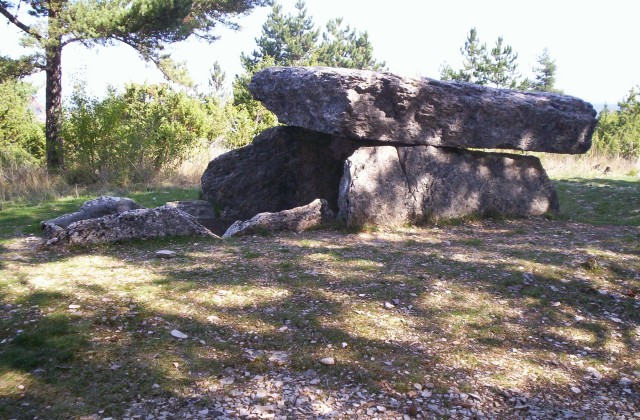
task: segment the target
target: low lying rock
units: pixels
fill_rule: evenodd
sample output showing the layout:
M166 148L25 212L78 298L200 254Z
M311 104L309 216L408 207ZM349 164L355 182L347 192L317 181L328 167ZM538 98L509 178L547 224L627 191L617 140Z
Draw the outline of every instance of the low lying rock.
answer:
M339 207L338 218L350 226L369 224L388 226L397 226L409 223L419 223L429 219L454 218L469 215L501 215L534 216L557 211L559 207L556 193L537 157L498 153L485 153L427 146L400 147L388 146L359 148L345 163L344 174L340 184Z
M200 224L190 215L173 207L162 206L156 208L131 210L116 214L74 222L65 228L61 228L47 241L45 245L72 244L94 244L137 239L144 239L175 236L202 236L217 237Z
M584 153L590 148L592 135L596 124L596 113L591 104L570 96L547 93L534 93L492 88L463 82L447 82L424 78L405 78L388 73L363 70L317 67L272 67L256 72L249 86L249 91L284 123L336 136L371 141L382 141L394 144L429 145L445 147L511 149L560 153Z
M44 231L46 237L51 237L74 222L101 217L109 215L118 214L126 211L145 208L128 198L108 196L102 196L85 202L77 212L66 214L57 218L52 219L41 222L41 227Z
M327 201L323 199L317 199L307 205L274 213L260 213L249 220L245 221L236 221L225 233L222 238L258 233L264 231L272 232L279 231L293 231L298 232L319 227L334 220L335 216L334 212L330 209Z
M250 145L226 153L211 161L201 179L204 199L210 202L216 210L218 217L225 219L246 220L261 212L277 212L305 205L317 198L325 199L333 210L337 210L338 186L342 175L344 162L361 144L357 142L299 128L279 126L269 129L258 135Z

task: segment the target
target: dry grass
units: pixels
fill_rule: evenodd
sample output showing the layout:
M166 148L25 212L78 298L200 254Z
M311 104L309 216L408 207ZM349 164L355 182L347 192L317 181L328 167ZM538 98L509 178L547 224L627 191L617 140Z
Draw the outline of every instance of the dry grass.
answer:
M185 160L181 162L175 170L163 172L154 178L153 183L157 185L167 185L185 187L199 186L201 177L210 161L229 150L216 143L212 143L207 150L201 150L193 151Z
M29 200L40 201L55 198L75 192L75 187L69 187L60 176L50 175L45 168L39 166L28 164L24 165L6 164L4 165L0 164L0 206L5 202L28 199Z
M12 202L38 203L48 200L65 197L77 197L88 194L98 195L105 191L126 188L130 190L140 190L172 187L189 188L199 187L202 174L210 161L228 150L214 144L205 151L194 152L174 169L161 172L144 184L112 186L105 177L105 182L88 185L68 184L63 175L52 175L42 166L30 164L0 164L0 207Z
M615 177L624 176L638 177L640 174L640 158L636 161L611 156L598 154L593 152L583 155L539 154L543 165L549 176L556 179L561 178L570 178L574 177L591 178L603 176Z

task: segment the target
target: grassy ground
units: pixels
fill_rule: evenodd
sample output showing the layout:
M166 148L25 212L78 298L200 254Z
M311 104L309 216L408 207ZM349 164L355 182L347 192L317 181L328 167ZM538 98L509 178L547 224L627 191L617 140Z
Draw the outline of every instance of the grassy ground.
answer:
M0 417L121 416L133 402L157 398L194 399L202 406L252 384L250 378L277 370L303 373L312 367L324 380L319 386L330 390L357 382L373 392L388 392L405 402L416 396L416 383L442 395L453 388L492 401L496 413L511 402L503 394L552 395L585 405L606 388L616 403L638 404L640 373L640 300L640 183L637 178L565 178L556 180L563 213L556 219L490 221L354 233L323 231L229 240L189 239L141 242L55 251L35 251L30 234L37 233L39 221L76 209L87 197L50 201L35 206L5 205L0 216ZM127 194L146 206L197 196L197 190L163 190ZM171 260L156 259L155 251L168 248L179 253ZM619 384L621 378L631 379L629 396ZM589 378L588 368L603 375L597 384ZM325 366L319 360L333 356L336 365ZM174 329L189 336L185 340L171 336ZM634 409L612 405L614 413ZM225 385L224 379L234 374L235 382ZM397 412L411 413L406 406Z

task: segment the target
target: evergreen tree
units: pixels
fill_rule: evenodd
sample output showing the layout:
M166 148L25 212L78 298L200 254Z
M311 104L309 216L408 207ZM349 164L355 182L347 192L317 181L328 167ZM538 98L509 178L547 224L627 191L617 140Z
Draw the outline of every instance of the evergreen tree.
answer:
M556 77L556 73L557 67L555 61L551 57L547 48L545 48L542 53L537 59L537 66L534 66L533 70L535 74L535 79L531 84L531 90L543 92L548 92L563 93L555 87Z
M610 110L606 108L599 113L598 120L598 124L594 133L593 140L593 149L597 151L611 154L611 155L635 160L640 159L640 85L629 91L627 97L618 103L618 110Z
M518 56L510 45L505 45L503 38L499 37L492 49L488 50L487 45L480 42L476 28L471 28L461 52L463 56L463 67L455 71L450 65L446 64L441 67L441 79L446 80L452 80L461 81L500 88L521 88L527 84L526 80L521 80L517 70L517 60Z
M366 32L360 33L348 26L342 27L342 19L335 19L327 22L326 31L322 33L322 41L319 42L320 31L307 11L305 1L299 0L296 4L296 13L284 15L281 5L275 4L267 20L262 27L262 35L256 39L257 48L249 55L241 54L241 61L245 72L235 78L233 89L234 105L247 112L255 122L256 132L276 123L277 119L258 102L253 99L247 88L251 78L257 71L270 66L307 66L311 65L379 70L385 66L384 62L379 62L373 58L373 49Z
M42 124L38 122L31 108L32 98L35 90L32 85L14 78L8 78L0 82L0 164L11 162L18 163L33 162L42 158L44 150L44 136Z
M494 87L501 88L516 89L519 84L519 75L517 71L517 62L518 54L513 52L511 45L503 45L503 38L499 37L493 49L491 49L487 63L485 72L481 75L483 84Z
M463 57L463 67L458 70L454 70L450 65L446 64L441 68L441 78L444 80L452 80L461 81L479 84L485 84L485 77L489 64L486 44L481 44L475 28L471 28L467 36L464 46L460 50Z
M380 70L385 67L385 62L379 62L373 58L373 47L368 38L368 32L360 33L348 26L342 28L342 18L337 18L328 22L326 26L326 30L323 34L323 41L319 46L316 53L316 61L318 65L331 67L354 68L359 69Z
M126 2L118 0L32 0L26 3L19 0L0 0L0 14L24 33L29 43L39 51L38 67L46 73L46 137L47 163L50 170L60 170L64 165L63 142L61 134L62 116L61 99L62 51L65 46L77 42L89 47L97 45L109 45L115 42L126 44L137 50L144 60L155 63L168 78L175 80L184 79L185 73L163 50L167 44L185 40L193 35L212 41L216 38L211 31L218 23L233 28L238 28L228 17L246 13L255 7L270 4L270 0L133 0ZM32 25L26 24L24 18L24 6L28 6L27 14L38 21Z
M314 53L319 34L312 19L308 14L305 2L300 0L295 4L297 15L283 15L282 6L278 4L274 5L271 13L262 27L263 32L260 37L256 39L257 49L249 56L241 54L241 62L246 71L252 71L268 57L272 58L275 65L286 66L304 65L313 62Z
M6 56L0 56L0 83L7 81L20 79L37 71L35 64L35 57L31 56L28 56L17 59L13 59Z
M218 61L215 61L211 70L210 69L209 86L213 97L217 100L221 100L226 97L225 83L226 77L226 73L222 69Z

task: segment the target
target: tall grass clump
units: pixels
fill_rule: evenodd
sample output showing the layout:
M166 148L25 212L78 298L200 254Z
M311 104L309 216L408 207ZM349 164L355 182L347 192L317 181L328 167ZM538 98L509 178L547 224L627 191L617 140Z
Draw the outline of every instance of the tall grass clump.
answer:
M12 201L40 201L60 196L68 193L72 189L60 176L50 175L44 166L19 149L6 149L0 149L0 203L4 203Z

